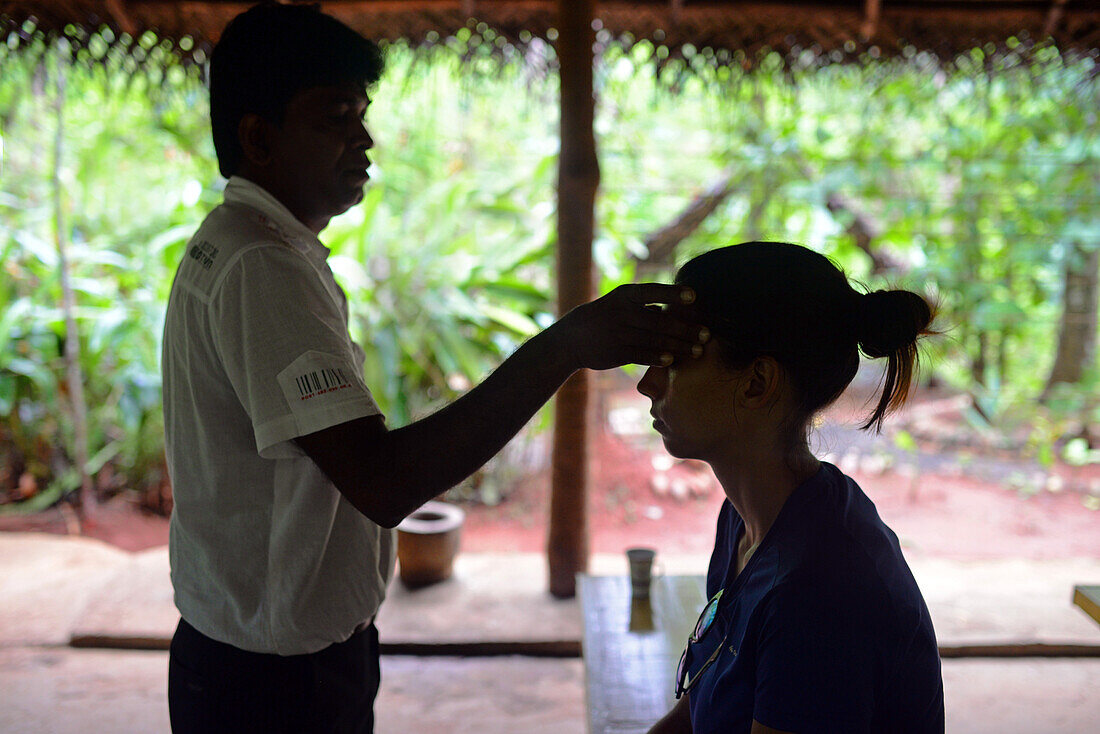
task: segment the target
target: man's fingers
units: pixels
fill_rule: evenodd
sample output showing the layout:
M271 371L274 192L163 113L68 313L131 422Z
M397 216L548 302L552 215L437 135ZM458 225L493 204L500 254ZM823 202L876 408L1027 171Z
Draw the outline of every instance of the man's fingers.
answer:
M676 306L684 306L694 301L695 293L687 286L650 283L622 285L602 298L585 311L593 317L588 323L587 330L604 334L607 341L593 353L582 361L590 366L599 365L598 369L604 369L613 364L633 363L647 365L667 366L676 360L702 356L703 346L710 337L709 329L685 319L691 311ZM663 305L672 305L667 310Z
M626 354L624 364L634 364L646 366L658 366L667 367L675 361L676 356L670 352L644 348L639 348L631 350Z
M640 320L631 326L652 335L653 340L659 339L670 338L692 344L705 344L709 339L711 335L707 327L686 321L668 312L648 308L639 313Z
M663 332L648 325L627 329L619 333L618 341L622 349L632 352L642 351L650 355L647 364L660 364L656 357L661 354L669 354L673 359L694 358L702 356L706 339L700 339L700 330L706 338L710 336L704 327L686 325L686 329L677 323L675 333Z
M638 283L620 286L627 300L632 303L643 306L654 304L689 304L694 302L695 298L694 292L689 286L652 283Z

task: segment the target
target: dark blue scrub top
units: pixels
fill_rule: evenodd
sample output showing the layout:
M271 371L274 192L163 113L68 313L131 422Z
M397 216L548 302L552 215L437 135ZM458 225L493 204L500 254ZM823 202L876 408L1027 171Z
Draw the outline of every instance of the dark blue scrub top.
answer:
M707 582L708 597L725 588L716 620L692 651L689 667L693 675L720 642L723 650L689 693L694 734L748 734L754 718L768 727L793 732L943 733L944 727L943 693L938 649L927 607L901 552L896 535L881 521L876 509L857 484L831 464L823 463L820 470L793 492L743 572L732 580L735 553L744 525L729 501L722 506Z

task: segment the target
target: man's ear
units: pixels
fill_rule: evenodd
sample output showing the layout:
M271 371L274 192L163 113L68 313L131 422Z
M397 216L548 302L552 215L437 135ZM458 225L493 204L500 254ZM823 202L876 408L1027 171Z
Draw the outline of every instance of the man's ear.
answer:
M263 166L270 162L271 156L270 133L270 124L262 117L255 113L246 113L240 120L238 128L238 136L245 158L254 165Z
M774 358L769 356L763 356L755 358L747 369L742 387L742 398L749 407L765 407L774 401L779 394L783 376L782 368Z

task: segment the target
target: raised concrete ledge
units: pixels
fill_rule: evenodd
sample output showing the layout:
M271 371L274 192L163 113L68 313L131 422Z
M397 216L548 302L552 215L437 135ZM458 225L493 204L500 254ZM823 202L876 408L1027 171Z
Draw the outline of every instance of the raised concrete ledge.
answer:
M494 642L440 643L379 642L382 655L465 657L521 656L528 657L563 658L582 658L582 646L580 641L567 640L541 641L506 640Z
M0 646L43 645L156 650L166 649L178 619L172 600L166 548L128 554L93 540L28 533L0 533ZM557 600L546 592L546 559L539 553L461 553L452 580L411 592L395 580L378 620L384 654L461 656L492 655L574 657L581 654L581 617L577 600ZM1073 585L1100 581L1100 559L953 561L918 557L910 562L931 609L943 657L1100 657L1100 627L1072 603ZM705 573L707 557L661 554L664 571L670 574ZM594 574L625 574L626 559L618 554L596 554L589 566Z
M970 645L960 644L939 646L940 658L1100 658L1100 645L1080 644L1062 644L1015 642L997 644L982 644Z
M557 658L579 658L583 656L582 642L567 640L537 641L508 641L451 643L379 642L382 655L426 657L478 657L511 656ZM941 659L1008 658L1100 658L1100 645L1013 642L1001 644L939 645ZM135 637L111 634L81 634L72 636L68 646L75 648L129 650L168 650L171 637Z
M529 641L516 640L511 641L450 643L379 642L382 655L415 656L474 657L513 656L557 658L578 658L582 656L581 642L569 640ZM89 634L77 633L69 641L69 647L87 649L144 650L161 651L169 649L171 637L152 637L130 636L118 634ZM1096 654L1100 658L1100 647Z
M100 634L78 632L73 634L69 641L69 647L75 648L113 650L150 651L165 651L169 649L172 636L167 637L160 635L154 637L144 636L131 636L123 634L105 632Z

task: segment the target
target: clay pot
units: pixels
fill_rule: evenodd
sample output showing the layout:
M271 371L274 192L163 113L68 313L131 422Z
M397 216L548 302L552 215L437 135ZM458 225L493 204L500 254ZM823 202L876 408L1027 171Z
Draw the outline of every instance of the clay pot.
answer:
M402 521L397 527L398 574L403 584L410 588L423 587L449 578L452 574L454 560L459 550L460 536L465 514L461 508L444 502L429 501Z

